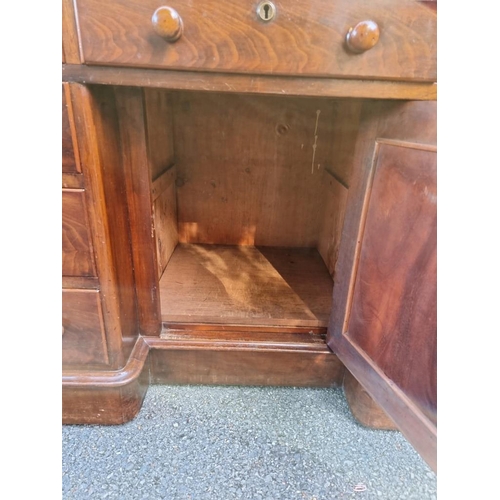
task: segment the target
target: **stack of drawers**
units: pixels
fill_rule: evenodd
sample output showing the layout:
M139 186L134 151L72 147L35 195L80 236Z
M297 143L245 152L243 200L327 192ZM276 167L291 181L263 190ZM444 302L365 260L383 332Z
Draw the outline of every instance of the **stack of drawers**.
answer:
M63 131L62 150L62 281L63 288L62 297L62 345L63 349L62 358L64 366L77 366L82 365L100 367L109 365L97 270L92 241L87 206L90 201L85 186L85 178L80 160L72 109L69 85L63 83L62 96L62 127Z

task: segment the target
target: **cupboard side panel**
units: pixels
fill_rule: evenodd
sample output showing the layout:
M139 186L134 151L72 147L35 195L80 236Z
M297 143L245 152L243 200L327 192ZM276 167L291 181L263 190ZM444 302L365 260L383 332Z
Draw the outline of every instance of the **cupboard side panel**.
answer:
M344 186L335 178L326 172L324 178L324 188L326 192L322 227L319 234L318 245L318 250L329 271L330 274L335 281L335 269L338 256L346 205L347 201L348 189Z
M114 230L111 226L114 222L108 218L108 207L105 187L108 183L104 171L105 152L110 148L115 147L112 134L103 133L100 125L109 109L108 105L102 108L94 98L90 87L78 84L70 84L70 94L75 120L75 127L78 139L78 145L82 170L85 181L85 192L90 231L92 235L94 253L101 294L102 310L106 333L106 338L111 368L122 368L126 360L123 350L122 325L120 318L120 311L119 272L113 252L113 238Z
M167 92L161 89L143 88L146 126L148 156L149 166L151 174L151 180L154 181L163 173L174 164L173 118L173 111L171 95Z
M175 177L176 168L172 167L153 183L153 200L154 224L156 239L158 266L158 276L161 277L179 241L177 225L177 205L176 200Z
M324 203L322 215L322 221L318 241L318 249L333 279L334 278L343 227L349 187L353 168L353 159L359 128L359 123L363 102L358 100L336 100L332 103L331 124L331 134L327 142L327 160L323 183L323 197Z
M153 200L151 190L151 179L150 164L148 158L148 150L143 91L139 88L121 87L115 87L115 95L120 134L121 154L125 178L126 198L130 222L132 257L136 288L139 328L141 333L147 335L159 335L161 327L156 238L153 220Z
M145 110L148 157L152 186L154 228L156 236L156 243L158 263L157 270L160 278L178 242L177 217L177 205L175 183L175 158L173 128L174 121L172 99L170 94L162 90L147 88L144 91L144 106Z
M131 240L128 208L126 202L126 195L125 176L121 159L119 128L114 91L112 87L102 86L96 86L91 88L93 103L95 127L103 178L103 192L106 204L106 212L109 223L109 246L111 250L116 271L115 278L116 291L119 302L119 319L121 327L125 360L127 359L138 335L138 324L134 275L133 270Z

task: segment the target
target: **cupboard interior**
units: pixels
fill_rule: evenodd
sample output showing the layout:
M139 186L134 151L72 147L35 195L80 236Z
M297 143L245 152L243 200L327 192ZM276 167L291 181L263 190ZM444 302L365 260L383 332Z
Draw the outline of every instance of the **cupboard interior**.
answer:
M144 101L160 295L162 324L165 329L210 325L242 327L253 330L298 331L324 333L329 321L336 265L351 173L352 158L358 126L361 102L346 100L184 92L144 89Z

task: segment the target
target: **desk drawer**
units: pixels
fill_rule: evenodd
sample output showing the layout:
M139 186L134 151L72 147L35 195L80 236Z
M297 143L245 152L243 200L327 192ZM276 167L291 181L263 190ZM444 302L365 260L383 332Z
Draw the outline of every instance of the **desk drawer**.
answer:
M99 290L79 290L67 289L62 291L62 324L63 328L62 345L62 357L63 365L109 365L101 305Z
M275 0L276 12L272 20L265 22L257 14L258 0L227 0L223 2L212 0L164 0L164 3L157 0L76 0L85 63L126 66L263 74L346 77L354 78L436 81L436 13L418 2L406 0L335 0L327 2L322 0ZM376 23L380 32L378 42L373 47L361 53L354 53L347 49L345 41L349 29L368 19ZM158 35L153 27L152 15L160 5L175 9L181 20L182 28L173 27L175 35L180 37L174 42L170 42Z
M63 84L62 91L62 172L67 173L76 174L81 173L79 162L77 158L77 151L75 133L73 127L73 119L68 84Z
M79 189L71 190L67 189L62 191L62 276L76 276L93 277L97 276L91 241L91 236L89 230L83 189Z

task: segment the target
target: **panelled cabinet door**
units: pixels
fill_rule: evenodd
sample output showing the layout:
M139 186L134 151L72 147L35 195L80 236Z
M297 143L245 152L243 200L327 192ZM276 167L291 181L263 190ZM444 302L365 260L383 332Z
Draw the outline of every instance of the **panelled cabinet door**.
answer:
M355 241L353 256L341 255L347 248L340 248L339 265L345 265L334 290L334 309L329 330L328 344L375 400L385 411L432 468L436 469L437 402L436 389L436 242L437 217L436 202L437 188L436 175L437 171L435 137L435 102L381 106L365 114L368 124L364 133L370 135L370 146L358 145L356 156L362 165L358 178L354 180L348 204L343 236Z

